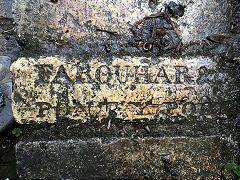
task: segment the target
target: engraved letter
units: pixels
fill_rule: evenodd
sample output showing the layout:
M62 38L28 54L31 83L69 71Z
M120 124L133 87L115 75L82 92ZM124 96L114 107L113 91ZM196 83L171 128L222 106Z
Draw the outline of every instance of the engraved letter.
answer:
M37 87L40 83L41 84L49 83L50 76L52 75L53 67L53 65L49 64L38 64L34 65L38 68L38 78L35 82L35 84Z
M148 68L150 67L146 66L142 66L141 68L140 66L137 70L136 83L148 83L149 80L148 75Z
M165 83L171 83L166 73L164 68L162 67L161 67L158 72L156 77L154 81L154 83L160 83L159 79L160 81L160 77L161 78L165 79L162 81Z
M122 83L126 83L128 81L128 77L133 76L132 72L131 74L130 71L130 66L121 67L120 69L120 66L114 66L116 69L115 73L117 78L118 78L119 82Z
M39 112L37 116L38 117L45 117L44 112L45 111L49 110L51 108L51 104L43 102L39 102L35 104L39 107Z
M105 66L107 65L103 65L99 67L98 67L95 74L97 80L101 83L107 83L109 82L111 77L111 73L109 67Z
M53 81L53 83L60 84L64 84L72 81L68 76L63 65L62 64L59 68L57 73Z
M186 67L182 66L177 66L175 67L176 71L176 79L175 83L178 84L182 84L183 82L181 81L181 77L182 77L184 82L186 82L190 84L192 84L193 80L191 78L193 77L190 77L188 73L188 69Z
M77 79L82 83L90 83L90 79L91 81L89 73L89 68L84 67L80 67L78 68Z

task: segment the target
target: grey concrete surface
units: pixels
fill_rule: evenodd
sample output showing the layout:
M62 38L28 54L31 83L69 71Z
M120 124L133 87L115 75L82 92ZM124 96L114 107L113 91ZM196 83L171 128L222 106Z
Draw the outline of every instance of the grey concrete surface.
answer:
M235 159L236 153L235 144L237 143L231 140L215 136L210 137L192 138L187 137L163 138L148 138L133 140L124 138L114 139L104 142L100 138L90 139L86 141L69 139L64 141L43 141L19 142L16 146L17 168L20 179L103 179L122 178L139 179L143 178L158 179L216 179L220 178L220 172L224 164Z
M171 27L170 23L166 22L163 17L153 18L148 19L144 23L140 23L138 27L144 42L135 46L134 38L134 33L129 29L145 17L152 15L164 10L169 1L155 1L155 4L150 1L120 1L116 0L111 2L105 0L97 1L91 0L77 1L71 0L67 3L60 1L53 3L50 1L34 1L28 0L19 2L17 0L13 2L13 17L16 23L16 31L18 41L25 44L24 56L35 57L42 55L63 55L71 57L105 54L111 55L115 53L127 54L136 53L151 55L161 55L168 56L173 54L168 51L161 50L167 47L162 47L164 43L170 44L170 47L176 47L179 43L173 30L167 30L167 34L171 36L172 42L166 35L165 42L158 43L159 40L153 40L157 47L149 51L145 52L141 45L148 41L152 31L155 21L158 28L163 24L167 27ZM232 52L239 54L237 48L236 44L239 40L237 35L230 32L230 25L234 15L235 7L234 0L221 0L217 1L213 0L179 0L175 2L180 4L184 7L184 13L182 17L171 17L171 20L175 23L178 33L182 40L184 46L189 48L182 49L183 53L188 54L193 54L202 50L205 53L212 54L232 55ZM225 34L230 36L229 41L226 45L221 44L210 46L203 41L208 36L215 34ZM111 47L106 52L106 44ZM115 32L115 36L106 32ZM106 31L99 31L99 29L104 30ZM228 48L231 44L232 48Z
M1 107L0 105L0 132L1 132L11 125L14 121L12 110L11 91L12 93L12 82L10 78L10 70L11 58L10 58L6 56L0 56L0 91L3 95L3 103Z
M13 0L0 0L0 17L8 18L12 18L12 4Z

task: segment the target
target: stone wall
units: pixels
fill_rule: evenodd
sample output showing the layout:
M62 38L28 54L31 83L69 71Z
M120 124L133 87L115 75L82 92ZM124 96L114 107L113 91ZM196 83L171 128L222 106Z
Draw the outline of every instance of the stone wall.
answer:
M228 162L234 161L238 164L239 144L240 74L240 46L239 23L240 15L239 2L235 0L177 0L176 2L152 0L136 0L132 1L122 0L85 0L81 1L69 0L16 0L10 1L0 0L0 43L0 54L11 57L12 89L12 110L16 121L22 124L22 137L16 147L17 169L19 177L23 179L44 178L68 179L91 178L134 178L191 179L216 179L222 176L222 167Z

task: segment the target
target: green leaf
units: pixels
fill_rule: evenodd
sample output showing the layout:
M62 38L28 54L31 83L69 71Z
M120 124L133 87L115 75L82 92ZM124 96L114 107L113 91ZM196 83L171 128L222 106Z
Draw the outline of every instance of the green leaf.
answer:
M231 172L232 170L239 178L239 180L240 180L240 166L236 165L238 164L232 163L227 163L224 167L227 171Z
M224 167L227 171L231 172L231 170L235 170L237 167L238 166L234 163L227 163Z
M20 128L14 128L12 132L12 134L16 136L17 137L19 137L22 132Z
M235 171L235 172L238 176L239 178L240 176L240 167L238 165Z

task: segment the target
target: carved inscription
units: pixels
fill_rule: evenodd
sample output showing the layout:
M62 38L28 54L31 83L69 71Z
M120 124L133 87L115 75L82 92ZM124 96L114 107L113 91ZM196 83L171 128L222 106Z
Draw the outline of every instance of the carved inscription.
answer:
M209 71L214 72L216 65L211 59L203 57L194 58L176 59L165 58L155 60L151 58L141 57L130 57L106 59L94 59L84 62L77 60L68 61L63 58L55 57L46 57L48 58L31 59L21 58L14 62L11 68L13 75L14 91L12 96L13 102L13 110L16 120L21 123L32 121L42 122L46 121L50 122L54 122L59 118L68 118L83 121L96 120L100 121L104 118L116 118L133 121L152 120L162 121L171 117L182 116L186 117L201 116L211 116L216 111L221 112L221 102L228 101L230 96L222 94L220 102L215 96L212 90L213 83L206 81L206 75ZM224 112L219 114L224 117Z

